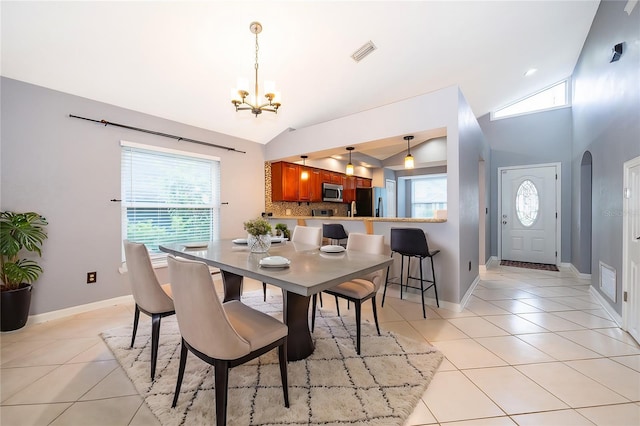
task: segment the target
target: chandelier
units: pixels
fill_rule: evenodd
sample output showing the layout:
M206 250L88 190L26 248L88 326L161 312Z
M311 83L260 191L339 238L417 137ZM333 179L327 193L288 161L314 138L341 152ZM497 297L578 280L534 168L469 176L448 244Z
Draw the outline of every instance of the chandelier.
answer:
M404 160L404 165L405 169L413 169L414 167L414 158L411 154L410 151L410 141L415 137L413 136L405 136L404 138L407 142L408 149L407 150L407 154Z
M252 103L248 98L249 94L247 84L243 83L239 79L237 90L232 95L232 103L235 107L236 111L249 110L257 117L263 111L267 111L277 113L278 109L281 105L279 101L279 94L273 90L273 86L268 88L266 83L264 96L268 102L261 104L259 102L258 70L258 54L259 48L258 39L258 35L262 30L262 25L255 21L250 24L250 31L256 36L255 53L255 90Z

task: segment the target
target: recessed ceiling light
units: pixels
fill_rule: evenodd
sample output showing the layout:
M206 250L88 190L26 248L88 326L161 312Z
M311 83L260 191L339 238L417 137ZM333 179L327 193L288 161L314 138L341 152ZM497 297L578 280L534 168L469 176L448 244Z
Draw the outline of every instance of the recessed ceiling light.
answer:
M533 68L528 70L524 73L525 78L526 77L527 77L532 75L537 72L537 69Z

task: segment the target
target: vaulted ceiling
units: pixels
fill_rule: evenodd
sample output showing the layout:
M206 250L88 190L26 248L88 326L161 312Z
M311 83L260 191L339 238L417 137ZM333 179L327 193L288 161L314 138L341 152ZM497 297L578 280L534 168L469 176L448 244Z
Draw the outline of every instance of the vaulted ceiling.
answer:
M477 117L571 75L597 9L599 1L581 1L326 1L256 2L235 1L165 2L1 2L2 75L7 77L265 144L287 128L301 128L458 84ZM248 112L235 112L229 98L239 76L253 80L256 37L248 30L251 21L261 21L259 59L260 85L263 79L274 80L283 97L279 114L265 113L256 118ZM358 64L349 56L367 41L372 41L378 48ZM523 76L529 68L539 69L532 77Z

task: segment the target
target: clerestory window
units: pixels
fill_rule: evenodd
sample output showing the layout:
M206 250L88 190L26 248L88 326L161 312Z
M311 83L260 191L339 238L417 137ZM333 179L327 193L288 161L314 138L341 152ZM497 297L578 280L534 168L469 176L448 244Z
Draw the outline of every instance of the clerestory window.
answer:
M570 106L569 89L568 81L564 80L524 98L517 101L495 111L491 112L491 120L499 119L547 110Z

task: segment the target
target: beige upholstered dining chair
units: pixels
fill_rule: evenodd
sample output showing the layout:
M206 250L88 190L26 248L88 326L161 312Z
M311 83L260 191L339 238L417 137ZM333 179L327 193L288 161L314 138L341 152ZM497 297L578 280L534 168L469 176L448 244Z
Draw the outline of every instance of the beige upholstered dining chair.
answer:
M214 366L216 415L217 425L226 425L226 418L229 369L245 363L277 347L279 354L279 361L285 406L289 408L287 376L287 343L288 327L273 317L253 309L236 300L232 300L222 304L217 294L207 264L169 256L168 262L171 284L179 328L182 338L179 370L172 407L176 406L185 370L188 351L209 364Z
M312 246L320 247L322 244L322 227L310 227L306 226L296 225L293 231L291 238L291 242L296 243L314 245ZM266 301L266 286L267 284L263 282L263 300Z
M361 306L364 301L371 299L373 306L373 311L374 319L378 335L380 335L380 331L377 317L376 302L376 294L382 283L383 269L366 275L340 284L324 292L354 303L356 316L357 337L356 352L360 355L361 339ZM384 254L384 235L373 235L357 233L349 233L346 250L348 251L356 251L373 254ZM314 295L312 305L312 332L315 325L316 306L317 295Z
M144 244L131 242L124 240L125 257L129 280L135 303L135 308L131 346L134 345L140 314L142 312L152 317L151 355L151 380L154 380L158 351L161 318L175 314L174 305L171 295L170 284L160 285L153 269L147 248Z

